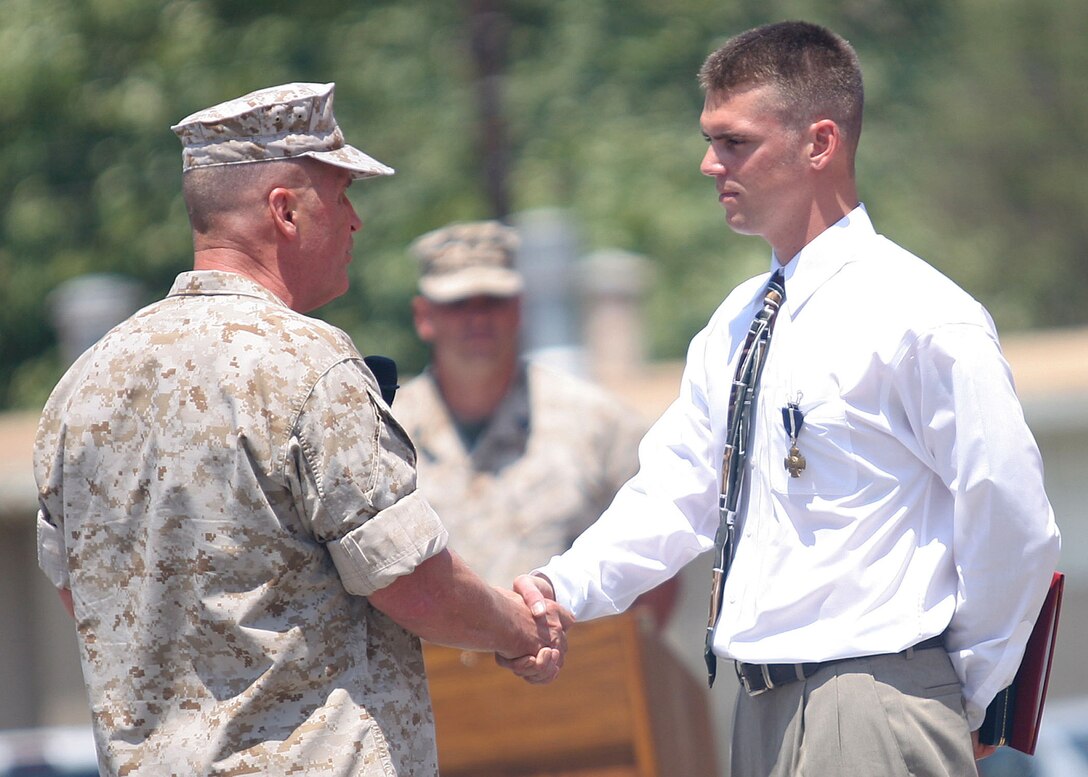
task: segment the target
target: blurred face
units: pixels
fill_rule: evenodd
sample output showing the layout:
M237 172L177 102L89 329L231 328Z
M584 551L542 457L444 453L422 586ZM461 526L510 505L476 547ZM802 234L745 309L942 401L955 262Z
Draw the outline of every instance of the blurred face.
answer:
M312 185L298 189L298 218L300 266L297 272L296 285L299 289L299 298L306 300L304 310L311 310L332 300L346 292L349 284L347 270L352 258L353 234L363 226L346 193L353 180L347 171L327 164L316 163L308 166Z
M417 332L422 340L431 345L433 358L438 363L455 361L465 365L513 364L518 354L520 319L520 297L475 296L467 299L450 303L437 303L420 296L414 300L414 315Z
M743 91L722 95L708 94L700 120L708 148L700 167L701 173L715 179L719 200L725 211L727 223L736 233L763 236L773 247L790 241L799 221L806 216L809 206L807 191L805 134L785 124L769 98L774 95L773 86L760 86ZM792 257L778 257L784 261Z

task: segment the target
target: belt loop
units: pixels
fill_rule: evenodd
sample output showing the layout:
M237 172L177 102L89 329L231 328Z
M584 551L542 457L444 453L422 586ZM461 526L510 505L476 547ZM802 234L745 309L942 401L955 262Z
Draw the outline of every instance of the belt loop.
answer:
M909 660L913 659L915 651L914 646L909 646L904 652L906 659Z
M766 691L772 689L776 686L771 679L768 665L764 664L761 664L760 667L765 684Z
M741 666L742 666L741 662L734 660L734 666L737 678L740 682L745 692L751 695L751 688L746 674L742 671Z
M805 665L801 663L797 663L793 665L794 667L796 676L798 681L803 681L807 679L805 672Z

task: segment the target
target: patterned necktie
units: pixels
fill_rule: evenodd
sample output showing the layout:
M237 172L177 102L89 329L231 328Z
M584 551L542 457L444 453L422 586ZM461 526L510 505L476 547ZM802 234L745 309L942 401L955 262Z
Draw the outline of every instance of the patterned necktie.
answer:
M711 687L715 679L717 663L712 648L713 632L720 614L724 587L735 546L735 520L748 452L752 417L760 377L765 361L775 320L785 298L784 277L780 268L772 275L764 294L763 305L753 320L742 347L730 394L727 433L723 455L722 480L719 502L720 523L715 536L715 567L713 571L711 596L704 655Z

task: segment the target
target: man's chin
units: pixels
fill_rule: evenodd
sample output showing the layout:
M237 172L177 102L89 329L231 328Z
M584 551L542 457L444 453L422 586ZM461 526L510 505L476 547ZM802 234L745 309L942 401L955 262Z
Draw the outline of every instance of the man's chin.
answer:
M460 358L465 362L486 363L490 363L495 361L500 358L500 351L496 348L470 348L462 350Z
M741 217L737 216L733 216L727 213L725 219L728 227L735 233L741 235L752 235L756 234L747 222Z

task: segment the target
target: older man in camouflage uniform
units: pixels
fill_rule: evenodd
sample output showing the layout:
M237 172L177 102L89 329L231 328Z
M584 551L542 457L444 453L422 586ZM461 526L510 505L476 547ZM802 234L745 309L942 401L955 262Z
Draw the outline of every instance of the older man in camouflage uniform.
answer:
M184 192L194 232L196 270L179 276L168 296L118 326L74 364L50 397L41 421L34 458L40 496L39 563L74 610L103 773L132 775L256 774L401 776L437 774L433 727L417 634L434 641L524 658L521 672L544 681L557 671L563 614L555 610L536 621L514 596L487 586L447 549L447 530L415 487L414 450L347 335L304 314L345 291L353 234L361 225L345 193L352 180L394 172L346 143L332 114L333 85L293 84L257 92L190 116L174 128L184 145Z
M417 446L420 488L441 515L463 557L488 581L500 586L567 549L576 537L604 511L619 488L637 469L637 447L646 426L636 414L598 387L577 378L519 358L521 274L516 270L517 230L496 221L451 224L419 237L410 248L420 263L419 294L412 303L417 333L432 347L429 370L406 385L397 397L397 416ZM667 616L675 596L675 582L644 598L661 623Z

